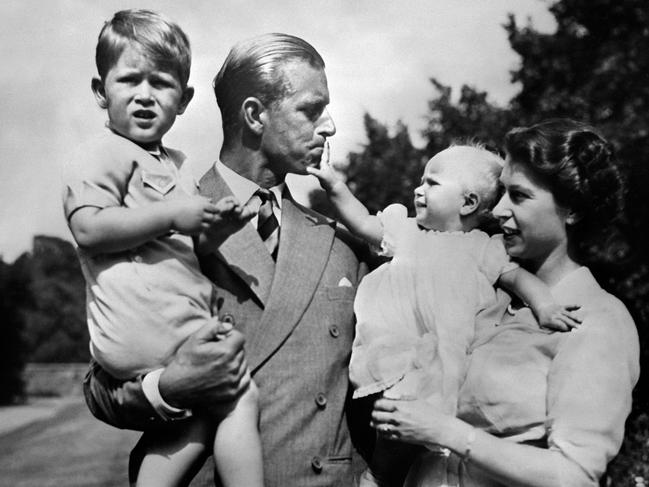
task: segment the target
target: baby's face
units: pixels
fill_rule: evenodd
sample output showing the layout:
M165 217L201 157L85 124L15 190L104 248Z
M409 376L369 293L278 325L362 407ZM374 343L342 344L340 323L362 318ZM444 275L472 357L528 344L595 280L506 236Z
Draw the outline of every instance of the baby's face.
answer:
M422 227L430 230L447 231L462 230L460 211L464 203L465 197L464 185L460 174L461 170L460 165L453 163L455 157L450 148L434 156L427 164L422 177L421 185L414 190L414 202L417 223Z
M97 80L99 84L93 87L100 106L107 108L110 127L119 134L143 146L155 146L174 123L176 116L183 113L193 93L192 89L183 86L177 74L160 68L153 63L137 49L129 46L125 48L115 65L108 72L104 80Z

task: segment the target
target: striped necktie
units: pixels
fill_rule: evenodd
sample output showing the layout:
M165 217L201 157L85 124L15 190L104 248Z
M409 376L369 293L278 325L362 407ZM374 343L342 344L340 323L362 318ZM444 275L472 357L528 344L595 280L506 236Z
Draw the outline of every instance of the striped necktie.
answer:
M255 194L261 199L261 205L258 212L257 230L261 238L268 249L274 260L277 256L279 237L279 223L273 211L273 206L275 203L275 198L273 193L267 189L260 188Z

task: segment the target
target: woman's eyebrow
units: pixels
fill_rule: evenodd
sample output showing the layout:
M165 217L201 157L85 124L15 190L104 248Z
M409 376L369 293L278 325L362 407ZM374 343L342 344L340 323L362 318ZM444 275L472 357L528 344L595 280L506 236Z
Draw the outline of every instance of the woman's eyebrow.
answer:
M511 183L513 184L506 185L507 190L513 190L524 193L528 194L532 194L533 193L533 189L527 186L516 183Z

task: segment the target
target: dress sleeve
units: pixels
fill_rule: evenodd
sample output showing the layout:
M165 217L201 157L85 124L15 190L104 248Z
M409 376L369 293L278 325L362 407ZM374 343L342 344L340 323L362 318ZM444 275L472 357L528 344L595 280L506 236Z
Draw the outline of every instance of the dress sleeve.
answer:
M635 326L627 310L616 298L603 294L599 303L586 313L582 325L578 330L565 334L565 339L552 362L548 377L547 415L548 442L550 449L559 450L564 455L579 465L594 485L603 474L609 461L616 455L623 441L625 420L631 410L632 390L639 377L639 344ZM566 485L579 485L566 478Z
M497 234L488 238L482 254L482 258L479 264L481 272L486 276L491 284L495 284L499 277L504 273L519 267L518 264L510 260L505 248L502 235Z
M118 156L104 144L97 144L91 146L87 145L79 149L76 153L63 167L63 203L65 215L68 220L76 210L85 207L92 207L103 208L113 206L121 206L133 171L132 158Z
M413 231L417 231L416 222L411 218L407 218L407 211L406 207L400 204L391 204L382 211L377 213L377 215L383 227L383 238L378 252L380 256L393 257L407 235Z

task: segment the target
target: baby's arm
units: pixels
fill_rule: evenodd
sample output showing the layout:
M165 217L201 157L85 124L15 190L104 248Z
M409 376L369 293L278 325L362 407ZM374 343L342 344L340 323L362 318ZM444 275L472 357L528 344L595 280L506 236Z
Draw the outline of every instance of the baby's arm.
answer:
M533 311L541 327L562 331L568 331L579 326L581 321L574 312L581 307L577 305L559 305L551 294L549 287L533 274L522 268L518 267L500 275L498 283L506 289L518 295Z
M172 231L194 236L209 228L214 220L218 209L209 199L199 196L189 196L189 197L157 202L140 208L112 207L99 208L87 206L79 209L70 216L69 226L78 246L93 254L118 252L134 248L148 241Z
M366 207L354 196L345 183L336 176L329 164L329 147L326 143L319 169L312 167L307 167L307 172L317 177L322 187L326 191L329 198L339 215L341 220L349 230L372 245L379 246L383 238L383 227L378 217L370 214Z

